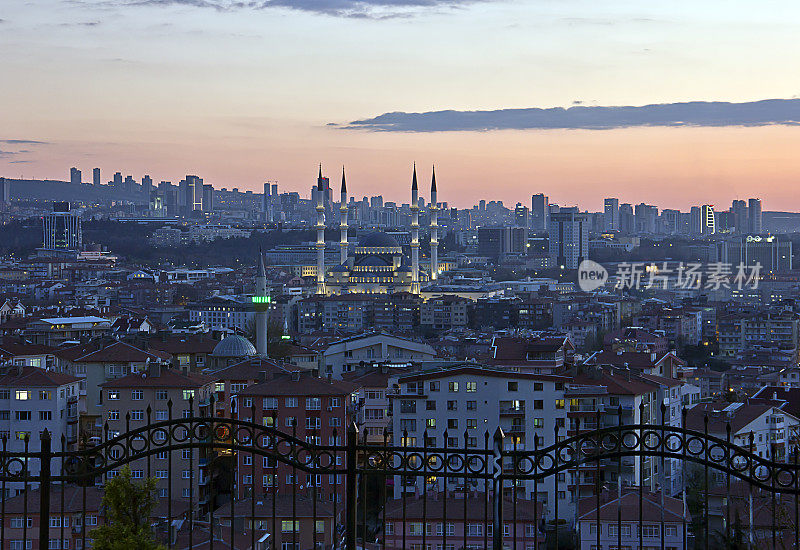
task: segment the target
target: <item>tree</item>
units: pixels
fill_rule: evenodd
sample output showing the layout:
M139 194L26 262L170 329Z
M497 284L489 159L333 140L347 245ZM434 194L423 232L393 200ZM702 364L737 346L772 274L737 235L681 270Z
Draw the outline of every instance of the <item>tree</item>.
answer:
M165 547L156 543L150 525L150 518L156 504L155 481L152 477L139 482L132 481L130 468L126 465L116 477L109 481L106 485L102 503L108 518L107 524L98 528L92 532L95 550L127 550L135 548L139 550L165 550Z

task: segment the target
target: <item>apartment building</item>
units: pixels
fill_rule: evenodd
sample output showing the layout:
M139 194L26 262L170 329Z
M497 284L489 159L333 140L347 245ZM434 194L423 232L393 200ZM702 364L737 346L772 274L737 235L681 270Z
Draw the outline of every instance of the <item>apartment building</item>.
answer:
M111 330L111 320L95 316L84 316L82 317L57 317L32 320L27 326L24 332L24 336L33 343L53 346L57 346L69 341L76 342L84 342L97 337L109 334Z
M386 503L385 536L387 548L402 548L404 543L409 549L443 548L446 540L446 547L473 550L490 547L492 543L494 510L487 494L478 492L460 496L437 494L421 497L394 499ZM528 550L545 547L545 538L539 527L545 512L543 504L528 500L514 500L506 498L503 504L504 549L513 550Z
M98 439L102 437L102 426L101 387L103 383L146 370L149 365L169 362L169 354L155 350L143 350L131 344L110 339L99 339L83 344L61 348L56 352L60 370L65 373L80 378L80 391L85 395L86 408L81 416L79 429L81 440Z
M58 372L20 365L6 368L0 376L0 437L8 438L5 450L12 453L36 452L41 450L40 436L45 429L50 433L53 450L61 450L62 438L68 447L76 442L78 416L84 403L79 390L80 380L73 376ZM6 496L12 496L24 491L24 483L6 482ZM38 459L31 459L29 468L33 472L39 472ZM52 475L58 475L60 466L53 460Z
M271 380L274 376L290 374L302 370L290 364L280 364L268 359L257 357L252 357L241 361L226 368L213 371L206 371L205 374L214 379L214 389L213 393L215 402L213 415L217 417L230 418L232 414L231 405L233 398L250 386Z
M532 374L557 374L563 371L573 360L575 348L568 336L544 336L535 338L513 337L493 337L490 349L491 358L489 364L496 367Z
M395 444L414 446L465 448L484 448L486 432L492 435L499 426L505 434L505 449L534 449L534 438L538 438L539 448L555 444L555 427L561 428L559 438L566 436L567 409L564 395L568 378L557 376L518 373L468 364L446 369L420 372L399 377L397 391L391 395L392 413L392 428ZM547 478L535 491L533 481L520 482L515 489L509 485L504 489L508 495L516 491L519 498L532 500L536 492L551 518L555 509L555 500L559 500L559 515L563 518L570 518L567 482L564 474ZM460 478L441 478L429 483L420 478L395 479L394 498L401 498L404 493L421 493L427 490L461 493L480 490L478 480L467 480L467 487Z
M449 330L455 328L466 327L468 323L468 308L473 302L467 298L451 295L431 297L420 305L420 324L422 328L427 328L433 330Z
M201 415L200 407L214 389L214 378L194 373L186 373L162 367L156 364L143 371L130 374L100 384L100 408L102 423L109 426L109 437L113 438L131 429L143 428L150 422L164 421L170 418L169 402L172 402L171 417L177 418ZM200 487L205 485L208 479L202 460L208 458L202 455L199 448L177 451L157 453L150 458L151 476L155 478L159 498L167 497L171 487L173 500L198 502L201 496ZM133 479L142 479L148 470L148 459L142 459L130 463ZM155 434L154 437L166 437L166 434ZM171 460L172 472L168 469ZM116 472L109 472L111 478ZM148 419L148 407L151 411Z
M420 362L435 359L436 352L430 345L410 339L394 336L384 332L377 332L364 334L344 339L331 343L322 354L322 368L321 375L330 375L337 379L341 378L344 373L351 372L365 365L378 364L389 364L404 365L411 362Z
M664 528L663 539L667 549L686 550L689 545L684 546L684 531L691 522L691 516L684 509L683 501L648 491L642 495L642 506L639 505L639 491L627 489L621 492L613 490L601 492L599 509L596 497L586 497L579 502L578 532L579 536L579 550L608 550L617 548L621 539L622 544L621 548L639 548L640 536L638 529L642 528L641 536L646 548L661 548L662 540L661 528ZM640 513L642 518L641 527L639 523Z
M726 402L700 403L687 412L686 427L703 432L705 417L708 416L708 433L722 439L727 438L727 425L731 426L731 442L749 450L760 457L785 462L795 444L800 428L800 419L780 408L778 403L768 399L748 399L743 402L730 403ZM749 441L752 433L753 439L752 448ZM719 477L724 474L716 473Z
M758 347L772 347L792 352L796 359L798 351L798 322L800 316L792 311L775 309L754 313L737 313L720 316L718 320L718 330L719 352L723 357L734 357L742 350Z
M323 379L299 372L274 376L265 382L248 386L236 395L237 418L274 428L283 433L296 434L297 438L310 444L343 445L346 439L346 430L355 417L359 385L347 381ZM236 457L239 498L252 495L261 496L276 491L280 494L299 492L303 486L316 488L318 498L325 500L343 499L343 476L304 473L274 459L240 451ZM334 457L338 465L344 462L344 451ZM269 445L269 436L264 436L264 446ZM255 417L251 416L255 404Z
M356 421L362 433L366 437L368 442L381 444L385 441L392 442L391 423L391 406L389 394L398 388L398 378L411 371L411 368L394 368L390 369L385 366L367 368L344 374L343 379L358 385L358 410Z

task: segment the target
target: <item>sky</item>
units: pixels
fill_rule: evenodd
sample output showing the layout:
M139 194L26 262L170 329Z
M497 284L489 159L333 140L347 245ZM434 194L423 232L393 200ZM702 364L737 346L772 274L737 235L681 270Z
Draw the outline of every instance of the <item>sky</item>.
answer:
M761 197L765 210L800 210L800 195L794 192L800 173L800 42L795 38L800 6L796 1L678 0L668 2L563 0L1 0L0 5L0 176L67 179L70 166L77 166L88 180L94 167L101 167L104 182L116 172L175 182L194 173L218 187L261 190L264 181L277 181L280 188L308 195L320 162L334 181L346 164L349 192L358 198L381 193L389 200L408 202L412 162L424 181L435 162L439 199L458 207L470 206L482 198L529 204L531 194L544 192L556 203L601 211L604 196L680 209L701 203L727 208L734 198Z

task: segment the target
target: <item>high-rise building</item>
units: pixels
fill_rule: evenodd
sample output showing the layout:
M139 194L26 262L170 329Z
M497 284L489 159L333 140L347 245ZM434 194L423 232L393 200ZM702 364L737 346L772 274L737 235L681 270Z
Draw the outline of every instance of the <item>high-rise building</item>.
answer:
M747 235L724 243L721 261L731 264L735 271L740 263L747 266L760 265L762 272L783 272L792 270L792 243L790 239L780 239L774 236Z
M748 231L749 223L747 207L747 203L743 200L733 200L731 208L731 212L733 213L735 229L737 233L743 234Z
M760 199L752 198L748 202L748 208L749 220L748 229L750 233L756 235L762 233L762 204Z
M97 186L101 184L101 173L100 168L94 168L93 171L93 184Z
M521 203L517 203L515 210L515 227L522 227L527 229L529 226L529 211L527 207L522 205Z
M527 234L527 229L520 227L478 227L478 253L479 255L497 259L510 255L514 255L521 256L526 254Z
M80 185L82 182L82 175L80 170L74 167L70 168L70 182L73 184Z
M121 187L123 184L123 180L121 172L116 172L113 177L113 185L116 187Z
M620 228L621 232L628 234L633 234L635 231L635 222L634 211L632 205L628 203L624 203L620 205L619 210Z
M197 176L191 175L187 175L185 179L186 184L185 188L186 196L184 204L188 212L195 211L203 211L203 180Z
M549 198L543 194L532 195L532 199L530 215L531 215L531 228L535 231L546 231L548 228L549 206Z
M577 269L581 262L588 257L588 221L586 213L580 213L575 209L562 209L557 213L552 213L550 217L549 239L550 261L553 266L562 266L566 269Z
M635 229L637 233L645 233L654 234L656 231L656 220L658 215L658 211L657 207L643 203L636 205L634 214L635 220Z
M53 205L53 212L43 217L43 248L50 250L79 250L82 245L82 239L81 220L79 216L71 212L69 202L55 202Z
M701 214L700 212L701 220L701 234L706 235L714 234L716 231L716 220L713 205L706 205L701 205Z
M212 212L214 208L213 193L214 192L212 184L204 184L202 187L202 212Z
M142 179L142 192L149 201L150 194L153 188L153 180L149 175L145 175Z
M702 233L702 217L701 208L697 206L692 206L690 212L690 222L689 235L698 235Z
M0 177L0 207L9 207L11 200L10 194L11 182L4 177Z
M619 199L615 198L606 198L604 201L604 206L605 230L619 230Z
M668 235L673 235L680 232L680 211L672 209L663 209L661 215L661 230Z

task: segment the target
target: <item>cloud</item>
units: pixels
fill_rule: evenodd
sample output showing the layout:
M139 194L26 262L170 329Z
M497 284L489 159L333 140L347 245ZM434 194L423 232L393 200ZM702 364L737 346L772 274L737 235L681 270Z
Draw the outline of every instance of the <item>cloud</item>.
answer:
M424 8L456 8L481 2L494 1L492 0L106 0L106 5L123 6L180 6L213 9L219 11L229 11L249 9L256 10L275 8L282 8L340 17L383 19L409 16L412 11Z
M664 126L669 127L692 126L720 127L729 126L800 125L800 99L768 99L760 101L739 103L723 102L693 102L656 104L640 106L589 106L577 105L567 108L538 108L504 109L485 111L461 111L449 110L419 113L409 112L390 112L371 118L359 120L336 126L347 129L363 129L375 131L428 132L451 131L481 131L507 129L608 129L649 126Z
M33 140L17 139L0 139L0 143L11 144L46 144L49 142Z

